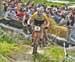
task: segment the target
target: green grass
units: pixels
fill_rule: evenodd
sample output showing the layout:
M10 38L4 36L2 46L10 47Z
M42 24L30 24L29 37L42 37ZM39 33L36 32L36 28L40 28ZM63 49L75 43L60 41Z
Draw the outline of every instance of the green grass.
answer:
M38 62L60 62L61 61L62 62L63 59L64 59L64 51L63 48L60 48L59 46L56 45L51 45L50 47L47 47L47 48L43 48L44 51L44 53L40 54L33 55L33 60L34 60L34 62L38 61ZM12 42L8 42L11 41L10 37L9 36L8 37L5 35L5 37L2 38L4 40L0 40L0 54L2 54L3 56L5 56L5 57L14 57L13 52L15 52L16 54L24 53L26 51L29 50L29 47L25 45L19 45L14 42L14 40L12 40ZM75 53L74 53L75 51L74 50L68 52L70 55L75 56ZM25 40L26 41L25 44L28 44L29 45L31 43L31 39ZM0 62L6 62L5 59L2 58L0 58ZM67 62L75 62L74 60L67 60ZM21 39L22 39L22 36ZM71 53L71 52L73 52ZM6 37L7 37L7 38ZM9 40L8 40L9 39ZM73 53L73 54L72 54Z
M59 48L56 46L52 46L47 48L46 47L44 55L48 57L50 56L52 58L60 58L60 59L64 57L64 50L60 48ZM63 54L60 54L61 53Z
M49 61L48 57L43 56L45 55L40 54L36 54L34 55L33 56L33 61L36 62L50 62L50 59Z
M39 55L36 56L40 56L41 59L40 60L39 58L40 62L61 62L59 61L63 62L62 61L64 57L64 50L60 48L57 46L52 45L52 46L45 48L43 48L44 52L43 54Z
M47 3L48 7L50 5L62 6L65 6L65 4L54 2L56 3L48 2Z
M46 0L46 3L48 6L51 5L63 6L64 6L66 5L62 3L52 2L47 2ZM36 4L41 3L43 4L44 2L44 0L34 0L34 1ZM27 1L29 0L24 0L25 3L29 2Z
M51 47L43 48L44 51L44 53L43 53L42 54L40 53L40 54L35 54L35 55L33 55L33 60L34 60L34 62L38 61L37 62L62 62L64 58L64 49L57 46L50 46ZM75 53L74 53L75 51L72 50L72 52L70 51L68 53L73 56L75 55ZM75 62L75 60L67 59L66 62ZM73 52L73 53L72 52Z
M2 42L4 43L0 43L0 54L5 55L3 56L8 56L12 54L13 52L20 53L24 52L28 50L28 47L24 45L20 45L12 43L13 44L6 43L8 42Z
M0 57L0 62L7 62L7 61Z
M32 41L32 39L30 38L27 39L26 38L24 43L27 45L31 45Z
M7 57L11 57L9 58L14 57L13 53L18 54L24 53L29 50L29 47L25 45L20 45L13 43L12 44L5 42L0 42L0 54L7 58ZM3 62L6 60L1 58L0 57L0 62L4 61Z
M2 42L4 43L0 43L0 53L6 56L10 54L14 51L18 52L20 48L15 44L11 43L13 44L6 43L8 42Z
M17 41L13 41L15 40L13 39L8 35L7 34L3 35L0 39L0 52L1 54L5 54L5 55L9 54L13 51L19 52L20 51L24 49L22 48L26 49L27 48L24 48L28 46L19 45L15 42ZM0 35L4 34L4 32L0 27ZM26 40L22 37L24 36L19 36L20 39L23 40L21 39Z
M11 43L15 43L14 39L11 38L8 34L9 33L7 33L3 30L2 29L0 26L0 42L4 42Z
M62 62L64 58L64 49L59 46L55 45L51 46L46 48L44 48L44 51L43 56L45 60L43 61L46 62ZM74 58L75 56L75 50L70 50L68 51L67 51L69 55L73 56ZM75 60L67 59L66 62L75 62ZM47 59L47 60L46 61L46 59Z
M15 51L16 54L25 53L28 49L29 51L29 47L25 45L20 45L15 42L14 39L13 39L9 36L6 34L4 35L2 35L4 36L0 38L0 54L4 56L5 57L9 57L13 56L12 52L13 54ZM5 59L0 57L0 62L6 62ZM4 32L0 27L0 37ZM22 39L21 35L20 38Z

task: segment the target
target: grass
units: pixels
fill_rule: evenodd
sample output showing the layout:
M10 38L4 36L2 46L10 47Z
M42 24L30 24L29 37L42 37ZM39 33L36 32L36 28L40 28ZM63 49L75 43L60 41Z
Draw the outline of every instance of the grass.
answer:
M46 47L44 55L51 58L60 58L60 59L64 57L64 50L60 48L59 48L56 46L52 46L47 48ZM63 54L60 54L61 53Z
M6 34L4 35L0 38L0 54L4 56L5 57L10 57L14 55L11 53L15 52L16 54L25 53L28 49L29 51L29 47L26 45L20 45L15 42L14 39L13 39ZM6 59L0 57L0 62L8 62L4 60ZM0 37L4 32L0 27ZM22 40L22 37L21 38Z
M39 62L62 62L62 61L64 58L64 52L63 48L61 48L57 45L52 45L46 48L41 49L44 50L44 53L40 54L33 55L33 58L34 62L38 61ZM6 57L13 57L15 56L11 53L15 52L16 54L25 53L28 49L29 51L29 47L25 45L20 45L16 44L14 40L10 37L6 35L4 35L0 40L0 54L1 54ZM21 39L25 40L25 44L30 45L31 41L31 39L26 39L28 40L24 39L22 38L24 37L19 36L20 39L23 40ZM68 51L69 54L73 56L75 56L75 52L74 54L75 50L70 50L72 51ZM6 62L5 59L4 59L0 57L0 62ZM67 62L74 62L74 60L67 60ZM0 32L0 35L4 33ZM1 28L0 30L2 30ZM73 54L72 55L72 53L73 53Z
M48 6L51 5L63 6L65 6L65 4L61 3L54 2L50 2L42 0L34 0L34 1L36 4L41 3L43 4L45 1ZM24 2L28 2L28 0L24 0Z
M32 41L32 40L33 39L30 38L26 39L24 43L27 45L31 45Z
M48 7L50 5L62 6L65 6L65 4L54 2L56 3L48 2L47 3Z
M13 43L12 44L5 42L0 42L0 54L7 58L7 57L11 57L9 58L14 57L13 53L17 54L15 55L19 54L24 53L29 50L29 47L25 45L20 45ZM0 58L0 60L3 60L3 61L4 62L5 59ZM0 61L1 62L3 62L1 61Z
M59 46L55 45L51 46L46 48L44 48L44 51L43 56L47 58L48 61L49 59L49 62L62 62L64 58L64 49ZM68 54L74 57L75 55L75 50L68 50L68 52L67 50ZM75 62L75 60L67 59L66 62ZM46 60L46 62L47 62L47 61Z
M0 42L15 43L14 39L12 39L10 36L8 36L8 34L4 32L3 30L0 28L0 36L3 36L0 38ZM5 33L5 34L4 33ZM4 34L4 35L3 34Z
M4 43L0 43L0 53L3 55L7 56L11 54L13 52L17 52L18 53L26 50L28 49L24 46L21 46L13 43L11 44L10 44L6 42L2 42Z
M54 47L54 45L46 48L44 48L43 47L44 53L40 54L42 53L38 54L35 54L33 57L34 62L62 62L64 58L64 49L59 47L60 46L55 45ZM75 50L74 51L72 50L73 51L68 51L68 52L70 55L75 56L75 52L74 54ZM67 59L66 62L75 62L75 60Z
M0 62L7 62L7 61L0 57Z
M36 62L50 62L50 60L48 58L41 54L37 54L33 55L33 61Z
M49 57L47 58L51 60L49 61L58 62L61 60L61 62L62 62L62 60L64 57L64 50L60 48L57 46L50 46L52 47L45 48L45 51L43 55L46 57Z

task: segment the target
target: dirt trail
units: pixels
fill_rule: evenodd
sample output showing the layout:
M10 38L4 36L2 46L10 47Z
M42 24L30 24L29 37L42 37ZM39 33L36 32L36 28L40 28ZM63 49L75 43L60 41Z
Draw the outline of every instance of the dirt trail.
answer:
M8 57L8 60L11 62L34 62L32 52L33 48L31 47L29 48L31 49L26 52L21 53L19 54L15 52L12 54L12 57ZM41 55L44 51L38 48L38 53L41 53Z

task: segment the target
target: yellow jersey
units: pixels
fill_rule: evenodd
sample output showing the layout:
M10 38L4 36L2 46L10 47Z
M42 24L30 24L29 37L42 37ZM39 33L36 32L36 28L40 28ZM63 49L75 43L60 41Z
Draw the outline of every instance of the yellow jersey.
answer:
M48 18L47 16L44 12L43 14L39 16L39 15L36 14L38 13L34 13L30 18L32 21L36 19L37 20L39 21L46 20L47 22Z

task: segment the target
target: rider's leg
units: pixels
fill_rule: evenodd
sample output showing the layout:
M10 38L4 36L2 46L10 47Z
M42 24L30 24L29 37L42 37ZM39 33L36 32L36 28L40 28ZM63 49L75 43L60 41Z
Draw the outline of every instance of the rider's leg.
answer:
M43 28L44 32L45 38L47 45L48 43L48 36L47 31L48 27L47 26L48 22L46 21L44 21L44 30Z
M46 44L48 44L48 38L47 29L44 29L45 38L46 40Z
M32 33L32 42L31 44L33 47L35 40L36 42L37 34L34 30Z
M43 34L43 30L41 30L38 34L39 42L40 48L42 46Z

